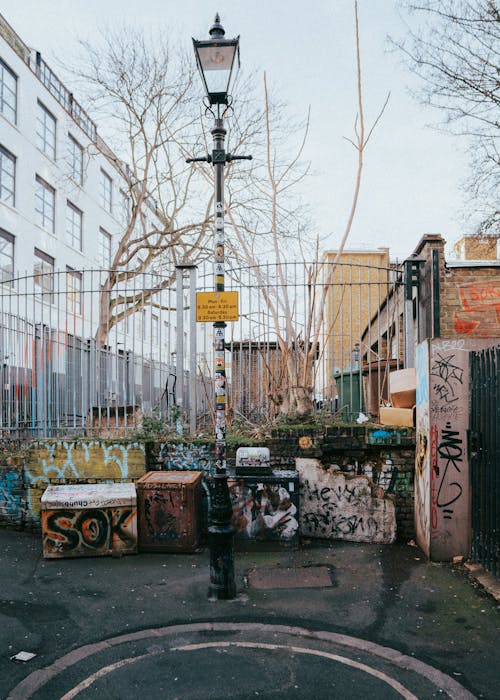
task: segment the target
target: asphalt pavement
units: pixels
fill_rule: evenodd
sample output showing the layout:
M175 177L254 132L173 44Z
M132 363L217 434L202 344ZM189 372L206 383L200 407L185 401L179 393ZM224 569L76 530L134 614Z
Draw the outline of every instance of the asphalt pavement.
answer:
M195 699L366 698L500 698L499 607L497 601L476 584L463 566L429 563L417 547L408 544L380 545L308 542L299 549L236 552L237 598L232 601L208 601L209 557L206 548L192 554L144 554L115 557L43 560L40 534L4 529L0 531L0 699L5 700L136 699ZM27 661L15 660L20 651L35 655Z

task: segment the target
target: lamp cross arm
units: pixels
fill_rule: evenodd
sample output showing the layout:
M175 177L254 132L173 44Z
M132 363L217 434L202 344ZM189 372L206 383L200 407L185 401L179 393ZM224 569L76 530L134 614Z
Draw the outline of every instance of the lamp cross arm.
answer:
M211 155L207 154L209 155L202 157L195 157L187 158L185 162L187 163L198 162L206 162L211 163L212 160Z
M252 160L254 156L250 155L233 155L229 153L228 153L226 157L227 162L229 162L237 160Z

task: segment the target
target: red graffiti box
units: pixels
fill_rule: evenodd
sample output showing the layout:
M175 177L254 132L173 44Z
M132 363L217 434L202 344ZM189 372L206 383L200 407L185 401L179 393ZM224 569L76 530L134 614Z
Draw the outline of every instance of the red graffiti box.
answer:
M198 546L202 511L202 471L150 471L136 482L139 517L139 550L144 551L179 552L193 551Z
M43 552L45 558L59 558L137 553L137 512L135 487L133 483L108 483L104 484L89 484L49 486L41 496Z
M236 543L243 547L247 543L274 543L278 545L295 546L299 545L299 477L297 471L273 470L272 475L254 476L245 476L230 478L228 482L233 512L231 523L235 529Z

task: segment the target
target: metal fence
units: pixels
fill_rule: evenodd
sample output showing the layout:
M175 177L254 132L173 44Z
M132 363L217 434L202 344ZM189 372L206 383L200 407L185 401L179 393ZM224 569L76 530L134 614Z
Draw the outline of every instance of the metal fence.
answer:
M144 428L148 416L150 425L171 424L181 430L181 422L187 423L192 434L212 424L213 329L210 323L196 323L196 291L213 291L212 265L179 268L170 275L88 270L55 271L41 266L34 275L21 276L0 286L0 356L2 363L0 438L76 435L125 436ZM402 281L400 269L362 265L301 263L227 269L225 289L239 292L239 320L228 324L226 335L226 369L228 385L228 421L256 422L271 419L279 412L278 385L284 386L284 347L288 347L297 363L305 343L315 348L308 382L313 388L315 409L336 413L346 421L358 417L360 412L375 416L381 397L387 396L388 371L401 365L403 305L399 293Z
M471 486L472 494L472 559L481 564L495 576L500 577L500 389L500 350L498 346L471 353L471 393L472 397L470 435Z

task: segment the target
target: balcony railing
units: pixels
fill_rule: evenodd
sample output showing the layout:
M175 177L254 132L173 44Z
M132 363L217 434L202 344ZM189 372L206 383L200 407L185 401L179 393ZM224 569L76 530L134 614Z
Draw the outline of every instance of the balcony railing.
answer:
M53 96L72 117L75 121L86 134L92 142L96 143L97 139L97 129L96 125L81 106L74 98L72 93L66 87L42 58L38 51L36 54L36 75Z

